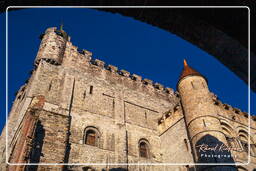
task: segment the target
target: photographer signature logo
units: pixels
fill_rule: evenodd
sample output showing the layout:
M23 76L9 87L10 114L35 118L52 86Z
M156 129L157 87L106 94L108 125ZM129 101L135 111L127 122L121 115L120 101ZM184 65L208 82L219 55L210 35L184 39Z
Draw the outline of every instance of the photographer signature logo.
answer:
M230 152L233 151L242 151L242 149L240 148L226 146L225 144L217 144L214 146L210 146L206 144L201 144L196 146L196 149L197 147L199 154L200 152L200 157L211 158L229 158L236 157L236 155L232 156Z
M196 148L198 148L198 151L201 152L207 152L211 151L216 152L225 152L238 151L242 151L242 149L240 148L233 147L229 147L224 144L217 144L214 146L210 146L206 144L199 144L201 145L197 145Z

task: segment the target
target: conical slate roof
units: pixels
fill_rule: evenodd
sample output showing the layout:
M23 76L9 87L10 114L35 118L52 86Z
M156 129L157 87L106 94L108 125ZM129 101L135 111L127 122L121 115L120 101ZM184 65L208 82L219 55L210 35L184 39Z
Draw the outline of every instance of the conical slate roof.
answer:
M184 68L179 78L179 80L180 80L187 76L192 75L196 75L203 76L201 74L192 68L188 65L185 59L184 60Z

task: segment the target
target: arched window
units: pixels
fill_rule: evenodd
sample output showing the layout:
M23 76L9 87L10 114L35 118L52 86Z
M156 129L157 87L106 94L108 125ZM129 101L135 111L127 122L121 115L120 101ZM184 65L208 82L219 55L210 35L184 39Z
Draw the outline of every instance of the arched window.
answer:
M239 137L243 150L248 153L249 152L248 148L249 148L248 142L249 144L249 138L248 140L249 136L248 133L244 130L239 130ZM252 137L250 137L250 155L256 157L256 145L253 140Z
M149 158L150 156L149 145L147 141L145 140L140 140L139 143L139 156L145 158Z
M230 125L222 121L221 122L222 132L223 132L227 141L229 147L231 147L235 149L233 150L239 149L239 144L237 140L234 136L235 136L233 129Z
M248 133L247 132L243 130L239 130L238 134L239 133L240 144L241 143L243 150L244 151L248 153Z
M256 144L255 143L251 141L250 148L251 146L251 150L250 153L251 151L251 156L252 156L256 157Z
M95 171L95 169L91 167L83 167L82 170L85 171Z
M90 145L95 146L99 146L99 131L94 127L87 127L85 130L84 139L84 143Z

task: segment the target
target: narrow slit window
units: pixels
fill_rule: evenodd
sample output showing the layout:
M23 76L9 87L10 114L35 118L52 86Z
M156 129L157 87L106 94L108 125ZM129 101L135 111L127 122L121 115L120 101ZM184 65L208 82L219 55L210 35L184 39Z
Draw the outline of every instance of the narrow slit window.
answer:
M83 94L83 99L85 99L86 95L86 89Z
M52 87L52 81L51 81L48 88L48 91L50 91Z
M90 86L90 90L89 93L92 94L93 92L93 86Z
M194 88L193 82L191 82L192 88L195 89L195 86Z
M184 141L187 151L189 150L188 145L187 139L184 139Z
M112 104L113 110L115 107L115 103L114 98Z
M203 121L204 127L206 127L206 124L204 118Z

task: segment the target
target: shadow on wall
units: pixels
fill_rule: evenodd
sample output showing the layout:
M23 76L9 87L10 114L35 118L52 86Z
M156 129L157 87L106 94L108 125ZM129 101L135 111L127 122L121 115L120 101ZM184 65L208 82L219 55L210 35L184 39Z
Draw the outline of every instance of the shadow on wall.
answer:
M38 121L36 127L35 131L35 135L33 144L32 149L30 154L29 163L39 163L40 161L40 157L44 155L42 153L43 142L45 135L45 128L44 130L42 123L41 125L41 121ZM34 166L27 166L25 170L28 171L37 171L38 164Z
M224 143L220 141L215 137L211 135L207 134L197 141L196 146L196 151L198 158L197 164L198 163L224 163L235 164L235 162L231 154L231 153L226 147ZM213 166L207 165L201 165L196 168L200 171L237 171L237 168L234 166L221 166L211 165Z

